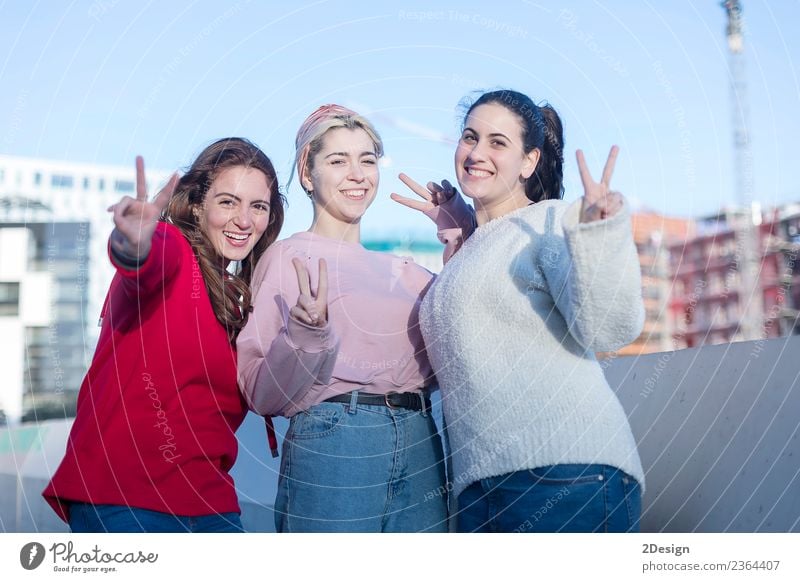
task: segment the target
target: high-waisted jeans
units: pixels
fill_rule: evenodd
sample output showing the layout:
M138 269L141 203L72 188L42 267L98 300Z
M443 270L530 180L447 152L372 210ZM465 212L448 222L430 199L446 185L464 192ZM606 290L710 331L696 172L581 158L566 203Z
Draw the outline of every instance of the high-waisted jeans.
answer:
M323 402L293 416L285 440L275 508L276 530L281 532L447 532L447 507L445 471L441 441L431 413L382 406Z

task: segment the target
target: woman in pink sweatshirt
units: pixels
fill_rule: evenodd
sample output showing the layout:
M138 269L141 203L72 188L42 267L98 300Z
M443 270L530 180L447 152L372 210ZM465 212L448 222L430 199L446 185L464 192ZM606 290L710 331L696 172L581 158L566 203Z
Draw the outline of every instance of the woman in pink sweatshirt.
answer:
M446 484L441 442L431 415L428 394L435 382L419 328L418 309L433 274L406 258L366 250L360 243L360 221L377 194L379 180L378 159L384 154L381 139L368 120L343 106L326 105L314 112L302 125L296 137L296 169L301 185L313 203L314 215L311 227L271 246L258 263L253 278L254 311L237 341L241 386L251 408L259 414L289 416L275 507L276 529L282 532L390 532L447 531ZM443 218L466 211L466 207L451 209L446 204L463 204L457 197L437 209Z

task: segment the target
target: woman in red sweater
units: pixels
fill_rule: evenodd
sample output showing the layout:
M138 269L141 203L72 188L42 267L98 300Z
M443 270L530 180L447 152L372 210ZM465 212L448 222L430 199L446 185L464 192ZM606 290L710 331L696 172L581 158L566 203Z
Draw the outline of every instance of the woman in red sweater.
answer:
M147 201L143 161L137 157L137 197L125 197L111 208L116 226L109 239L109 254L116 271L102 313L102 330L93 360L80 389L76 416L67 444L65 456L43 495L74 532L191 531L240 531L239 506L230 470L238 453L235 433L247 411L237 386L235 339L250 314L250 279L255 262L277 236L283 224L283 200L272 163L262 151L243 138L225 138L208 146L181 179L174 176L151 203Z

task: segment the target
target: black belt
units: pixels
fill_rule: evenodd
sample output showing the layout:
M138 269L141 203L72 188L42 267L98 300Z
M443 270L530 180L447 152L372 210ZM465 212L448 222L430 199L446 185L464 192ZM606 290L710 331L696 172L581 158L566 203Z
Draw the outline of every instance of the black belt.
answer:
M381 406L385 406L392 409L396 409L400 408L415 411L430 411L431 405L430 399L420 392L408 392L404 393L390 392L384 395L358 392L356 403L361 404ZM352 399L351 394L349 393L326 398L325 402L342 403L350 403Z

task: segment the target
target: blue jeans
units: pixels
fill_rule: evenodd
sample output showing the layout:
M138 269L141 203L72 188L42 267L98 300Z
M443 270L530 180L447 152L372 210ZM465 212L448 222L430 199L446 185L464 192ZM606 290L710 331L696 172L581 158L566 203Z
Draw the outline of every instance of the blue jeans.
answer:
M323 402L293 416L285 439L275 509L276 528L279 532L447 532L447 508L445 470L441 441L431 414L382 406Z
M561 464L516 472L482 480L472 484L459 495L459 512L457 518L457 529L461 532L638 532L641 509L641 490L637 481L619 469L605 465Z
M238 533L243 532L239 514L235 513L214 514L198 516L181 516L133 507L114 505L95 505L84 503L71 503L69 525L72 533L134 533L145 532L168 533Z

